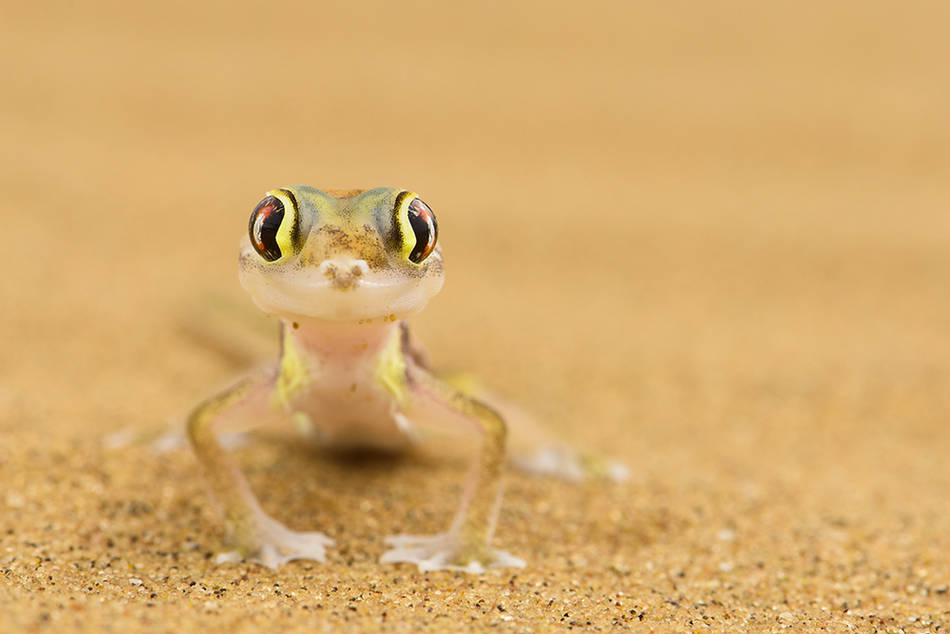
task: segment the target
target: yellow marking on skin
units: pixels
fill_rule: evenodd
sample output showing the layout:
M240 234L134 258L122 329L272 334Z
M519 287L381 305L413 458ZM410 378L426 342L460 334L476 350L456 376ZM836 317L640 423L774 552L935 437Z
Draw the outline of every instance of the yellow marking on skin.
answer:
M266 196L272 196L280 200L284 207L284 217L278 229L276 236L276 241L281 253L281 258L276 261L281 261L294 251L292 237L292 230L296 222L296 216L298 211L294 205L292 199L287 196L285 192L276 189L267 192Z
M460 392L468 396L473 397L485 388L478 376L473 373L460 371L454 371L456 372L439 373L438 378Z
M283 334L283 351L280 362L279 371L272 400L273 404L289 411L291 407L291 402L295 394L306 388L309 382L309 371L303 358L296 346L289 332L285 330Z
M374 373L376 379L396 400L400 404L404 401L407 393L406 378L406 363L402 352L400 331L395 330L383 350L378 360Z
M402 238L402 243L400 247L403 259L407 261L409 256L415 245L415 234L409 219L408 210L409 204L418 196L415 192L410 192L400 200L400 207L395 210L395 220L398 224L400 228L400 235Z

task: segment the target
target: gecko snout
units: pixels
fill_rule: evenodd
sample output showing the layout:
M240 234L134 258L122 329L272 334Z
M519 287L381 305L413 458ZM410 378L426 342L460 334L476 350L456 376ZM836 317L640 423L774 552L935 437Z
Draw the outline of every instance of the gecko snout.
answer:
M326 260L321 263L319 267L320 273L329 280L330 280L334 287L343 290L348 290L354 288L358 285L360 278L369 271L369 267L366 261L361 259L350 259L336 259Z

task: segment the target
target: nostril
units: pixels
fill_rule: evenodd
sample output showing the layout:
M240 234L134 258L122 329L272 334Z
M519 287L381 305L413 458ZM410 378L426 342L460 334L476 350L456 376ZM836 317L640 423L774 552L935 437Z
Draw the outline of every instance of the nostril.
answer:
M320 266L320 272L326 277L331 278L335 278L338 272L337 265L330 261L323 261Z
M368 273L369 269L368 263L364 260L361 259L354 261L350 269L351 275L355 277L358 277Z
M347 259L342 261L328 260L321 263L319 269L322 275L330 279L345 278L355 278L360 277L369 272L368 264L363 260L351 260Z

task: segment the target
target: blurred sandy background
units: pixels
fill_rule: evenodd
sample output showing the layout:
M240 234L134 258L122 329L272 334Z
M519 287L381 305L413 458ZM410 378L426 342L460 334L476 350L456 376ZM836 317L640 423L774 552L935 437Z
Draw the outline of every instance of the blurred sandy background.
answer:
M950 332L950 4L809 1L781 8L776 3L319 3L5 4L0 19L0 190L4 273L0 278L0 608L3 631L276 630L497 628L501 631L628 628L645 631L934 631L950 622L949 430ZM383 534L440 529L455 508L464 463L430 454L405 462L349 465L319 458L277 440L255 443L238 454L268 508L295 528L321 528L339 541L326 566L297 561L275 572L248 565L213 566L220 535L187 450L156 456L140 445L107 451L102 440L120 430L157 430L273 348L244 318L245 300L235 276L236 244L251 208L267 188L296 183L335 188L395 185L418 190L439 216L448 272L446 288L414 325L439 364L473 369L565 433L628 461L634 477L625 486L572 485L511 475L496 542L528 560L529 568L474 577L379 565Z

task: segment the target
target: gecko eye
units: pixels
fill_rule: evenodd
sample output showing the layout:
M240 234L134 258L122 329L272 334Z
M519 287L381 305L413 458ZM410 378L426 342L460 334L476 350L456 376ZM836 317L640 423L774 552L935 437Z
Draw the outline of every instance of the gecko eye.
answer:
M415 245L409 255L409 260L418 264L427 258L435 248L438 231L436 220L432 211L426 203L416 197L408 206L408 218L416 239Z
M257 205L251 215L249 223L249 235L251 243L254 248L262 258L268 261L278 260L282 254L277 238L277 234L283 220L285 213L284 205L279 199L273 196L267 196Z

